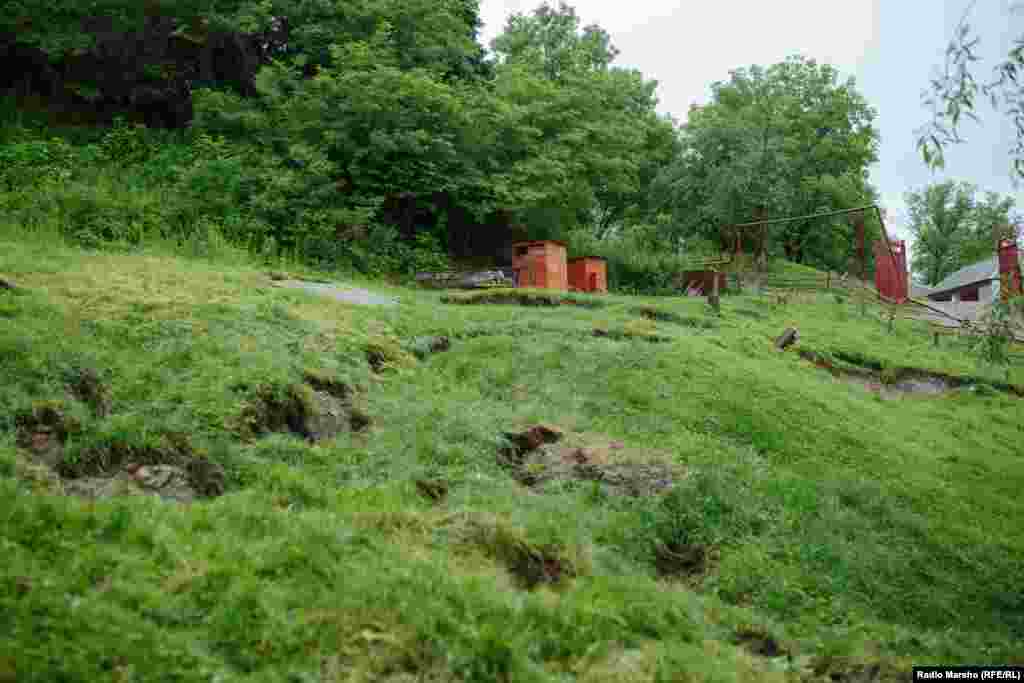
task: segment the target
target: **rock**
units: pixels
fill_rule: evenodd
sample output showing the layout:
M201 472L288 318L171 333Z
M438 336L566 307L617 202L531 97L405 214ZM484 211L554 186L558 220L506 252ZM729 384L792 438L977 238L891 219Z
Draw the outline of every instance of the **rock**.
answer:
M63 460L63 446L58 436L48 427L40 426L28 436L27 449L41 462L51 467L56 467Z
M351 422L349 413L343 401L324 391L311 391L314 404L314 410L308 411L303 420L303 430L308 438L314 442L333 438L351 428Z
M93 499L108 498L123 495L140 495L144 492L128 473L121 473L114 477L83 477L64 481L64 491L68 494Z
M17 429L16 445L29 451L40 461L51 467L57 467L63 460L63 447L69 433L76 433L81 427L75 419L65 414L64 405L58 402L42 402L34 405L31 411L21 413L14 418Z
M0 277L0 290L15 290L19 288L13 283L9 280Z
M142 489L153 492L164 498L185 502L190 502L196 498L196 493L192 487L191 479L186 471L179 467L168 465L148 465L137 468L132 477Z
M800 339L799 338L798 331L794 328L787 328L780 337L777 338L775 344L776 349L780 350L784 350Z
M458 287L469 289L487 285L503 285L510 286L513 284L508 281L503 272L499 271L483 271L481 272L469 273L461 276L458 282Z

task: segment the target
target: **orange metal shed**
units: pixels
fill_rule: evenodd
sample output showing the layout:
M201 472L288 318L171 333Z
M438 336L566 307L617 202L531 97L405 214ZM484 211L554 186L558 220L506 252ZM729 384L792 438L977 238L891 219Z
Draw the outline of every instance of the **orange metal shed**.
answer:
M563 290L568 290L567 261L567 246L560 241L546 240L514 243L513 264L516 286L523 287Z
M585 256L573 258L568 261L568 274L569 288L574 291L607 293L607 267L606 260L600 257Z

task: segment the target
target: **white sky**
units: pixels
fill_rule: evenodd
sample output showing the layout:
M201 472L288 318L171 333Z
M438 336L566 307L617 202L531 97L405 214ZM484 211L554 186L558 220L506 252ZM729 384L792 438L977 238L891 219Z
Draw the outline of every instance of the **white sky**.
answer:
M919 97L934 69L942 63L944 49L971 0L746 0L689 1L683 0L569 0L584 24L597 23L609 32L620 53L616 64L639 69L647 78L659 81L660 110L683 122L690 104L707 102L712 82L728 79L730 70L752 64L769 65L796 53L833 65L845 76L855 76L859 89L879 113L876 122L882 137L879 163L872 168L872 179L889 214L889 230L898 238L906 238L904 192L947 178L969 181L985 189L1013 195L1024 211L1024 194L1012 188L1008 154L1013 136L1013 125L983 102L980 112L983 126L970 124L962 131L969 143L947 151L947 170L933 175L924 165L915 147L914 130L929 119ZM1010 13L1010 0L978 0L969 17L982 36L981 54L989 59L1006 52L1014 35L1024 34L1024 15ZM541 4L540 0L481 0L481 16L485 24L481 38L486 46L501 31L508 16L516 11L528 13ZM985 61L978 74L990 74L992 61Z

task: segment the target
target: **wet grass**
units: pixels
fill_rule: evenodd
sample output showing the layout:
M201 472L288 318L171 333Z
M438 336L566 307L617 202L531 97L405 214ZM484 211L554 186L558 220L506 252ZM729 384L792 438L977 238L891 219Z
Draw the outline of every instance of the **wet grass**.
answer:
M7 233L0 237L0 271L21 289L0 291L0 567L0 680L733 681L840 680L876 666L879 680L900 680L912 663L1021 663L1024 622L1023 408L1015 396L963 392L885 402L864 388L835 382L799 358L800 347L835 351L890 367L907 367L1024 384L1024 364L996 370L976 364L956 340L934 349L927 333L902 320L890 335L878 313L828 298L780 306L767 297L725 297L718 317L700 300L596 296L602 307L445 305L439 292L387 289L403 302L395 308L360 307L272 286L266 269L241 260L182 259L170 253L88 253ZM89 501L67 496L19 443L17 416L34 414L56 400L74 420L62 452L70 475L102 444L159 450L169 434L187 434L190 448L224 469L224 495L184 507L142 496ZM595 480L534 494L515 480L499 459L509 427L545 422L666 455L689 474L665 494L616 497ZM293 434L246 430L253 404L303 384L358 393L372 427L313 444ZM771 342L787 325L799 328L800 342L783 354ZM596 328L619 333L616 339L593 335Z

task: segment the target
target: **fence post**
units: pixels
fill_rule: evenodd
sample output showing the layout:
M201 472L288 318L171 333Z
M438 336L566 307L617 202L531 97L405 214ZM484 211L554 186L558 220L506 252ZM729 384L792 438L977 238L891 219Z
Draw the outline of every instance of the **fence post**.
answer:
M831 271L827 271L826 276L826 290L830 289L831 275Z
M719 288L719 284L718 271L714 268L711 269L712 281L712 287L708 302L714 310L716 314L720 313Z

